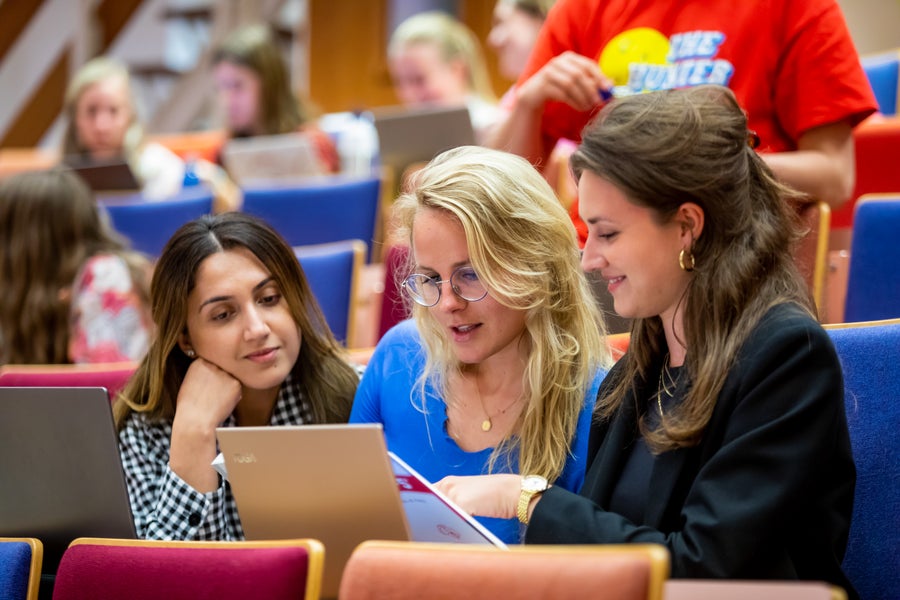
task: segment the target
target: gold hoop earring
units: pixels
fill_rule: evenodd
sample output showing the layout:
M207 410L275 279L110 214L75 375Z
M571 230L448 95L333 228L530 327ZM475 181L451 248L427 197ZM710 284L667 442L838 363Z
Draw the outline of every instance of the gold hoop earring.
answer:
M687 252L687 257L689 264L686 264L686 250L682 249L679 255L679 264L680 268L686 272L690 272L694 271L695 265L695 260L694 256L692 252Z

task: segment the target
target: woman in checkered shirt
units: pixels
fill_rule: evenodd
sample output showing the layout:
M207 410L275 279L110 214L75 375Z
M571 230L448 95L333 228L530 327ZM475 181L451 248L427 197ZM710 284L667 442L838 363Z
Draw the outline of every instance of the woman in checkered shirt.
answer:
M183 226L172 236L156 266L151 287L151 309L158 331L147 355L114 406L122 456L138 536L142 538L228 540L244 538L239 516L228 484L210 466L217 453L215 430L218 426L290 425L347 421L359 377L330 332L290 246L265 223L237 212L202 217Z

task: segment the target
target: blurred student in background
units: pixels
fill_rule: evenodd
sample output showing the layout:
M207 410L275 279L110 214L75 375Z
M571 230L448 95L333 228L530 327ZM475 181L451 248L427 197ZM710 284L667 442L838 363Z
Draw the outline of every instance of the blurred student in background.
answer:
M215 427L282 425L346 422L359 376L332 335L290 246L270 227L256 218L235 211L201 218L182 226L170 239L158 260L151 287L151 309L159 330L147 354L115 404L115 415L120 434L120 449L138 537L152 539L242 540L243 530L231 490L210 465L217 453Z
M128 250L124 242L107 227L89 189L76 175L61 169L16 174L0 182L0 293L0 364L44 364L134 361L141 359L148 348L152 325L148 308L149 263L139 255Z
M63 144L63 160L67 162L101 162L126 161L141 185L142 196L149 200L161 200L176 195L182 188L185 176L185 164L180 158L162 145L147 141L137 113L135 97L128 70L125 65L112 58L98 57L87 62L70 81L65 96L64 111L67 121Z
M516 82L524 70L547 14L557 0L498 0L494 7L493 24L488 37L488 43L497 53L501 75ZM575 149L576 143L566 138L560 138L546 161L538 166L550 185L554 188L561 202L568 209L577 193L575 182L568 168L568 158ZM516 86L514 83L501 99L499 104L504 111L511 111L515 103Z
M537 38L548 12L556 0L497 0L493 13L493 23L487 39L488 44L497 54L500 74L505 78L514 81L518 80L524 70ZM501 98L501 106L509 107L513 104L515 85Z
M477 140L481 142L502 114L497 105L496 96L492 88L479 40L467 26L454 17L439 11L430 11L413 15L402 22L392 34L388 48L388 61L395 92L402 103L409 107L440 106L446 107L464 106L468 108Z
M610 358L605 342L603 320L593 300L580 264L574 229L546 182L526 161L511 154L479 147L462 147L442 153L414 176L410 188L395 203L396 219L411 247L411 260L402 286L411 304L413 317L389 330L376 347L354 401L351 422L382 422L388 447L433 483L449 475L466 476L500 473L537 472L565 489L578 491L583 477L592 406ZM487 519L484 524L507 543L520 542L520 526L515 519Z
M308 135L315 144L322 169L327 172L339 172L340 160L333 140L317 126L308 103L300 99L291 89L290 74L270 29L266 25L257 24L243 27L231 33L213 53L213 76L219 105L227 136L236 138L302 132Z

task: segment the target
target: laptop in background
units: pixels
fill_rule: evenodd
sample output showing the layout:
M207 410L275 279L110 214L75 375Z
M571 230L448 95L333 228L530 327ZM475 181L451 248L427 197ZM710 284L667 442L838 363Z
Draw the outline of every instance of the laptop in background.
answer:
M246 538L250 540L273 539L289 537L314 538L324 542L327 556L323 581L323 597L336 597L344 566L357 544L370 539L483 543L506 547L503 543L470 516L446 502L436 502L437 492L399 459L392 461L386 449L382 427L378 424L343 424L284 427L217 428L218 439ZM414 506L409 518L405 505L411 502Z
M118 448L118 440L106 388L58 387L0 387L0 536L11 537L22 536L39 538L43 544L43 574L54 574L64 550L73 539L86 536L134 539L136 534Z
M326 171L320 161L314 141L308 135L299 132L275 135L228 139L222 150L222 162L229 174L236 183L243 186L268 183L305 177L326 175Z
M438 154L448 149L460 146L475 144L475 136L468 109L463 106L450 108L446 107L433 107L417 109L398 107L389 107L373 110L374 123L379 139L380 164L392 167L396 173L400 174L411 164L429 161Z
M133 192L141 190L141 186L128 163L121 161L100 162L76 157L70 157L65 160L65 164L88 185L93 192Z

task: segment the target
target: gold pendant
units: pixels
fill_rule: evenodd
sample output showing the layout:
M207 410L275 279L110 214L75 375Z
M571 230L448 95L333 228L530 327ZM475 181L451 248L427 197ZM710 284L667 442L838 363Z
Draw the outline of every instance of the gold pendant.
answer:
M490 431L492 427L492 423L489 417L482 422L481 427L484 432L486 432Z

